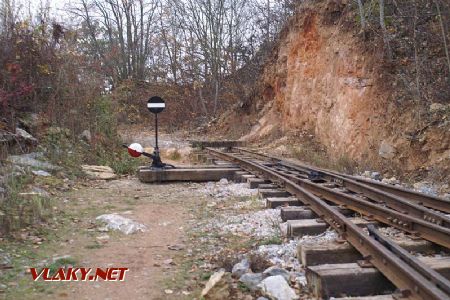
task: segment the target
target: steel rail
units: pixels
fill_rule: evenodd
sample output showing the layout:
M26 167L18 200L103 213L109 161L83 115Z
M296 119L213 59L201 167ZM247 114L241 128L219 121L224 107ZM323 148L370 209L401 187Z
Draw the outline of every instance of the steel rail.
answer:
M388 238L384 236L376 229L374 225L370 224L367 227L369 234L382 244L398 257L407 263L417 271L424 277L424 280L428 280L432 282L437 285L440 289L444 290L448 294L450 294L450 281L436 271L431 268L414 256L394 242Z
M445 247L450 248L450 229L423 220L405 213L401 211L397 211L387 207L381 206L359 197L346 193L340 192L297 176L282 170L278 170L276 165L267 164L266 167L271 166L273 171L278 173L305 188L309 190L316 195L334 203L351 209L380 222L397 228Z
M237 151L246 153L275 161L279 163L296 169L299 171L306 173L313 171L320 172L326 175L329 180L333 180L333 178L338 178L343 181L343 185L347 184L347 188L356 192L361 192L362 187L363 188L374 197L374 200L384 202L383 199L379 200L382 197L386 197L386 193L392 194L388 199L400 199L402 202L407 201L416 205L431 208L443 212L450 213L450 201L439 197L424 194L401 187L386 184L372 180L365 179L354 176L348 175L325 169L312 167L299 163L288 162L284 160L268 155L237 147L234 147ZM450 227L450 219L443 214L429 210L424 211L421 217L425 220L438 224L442 221L445 223L444 227ZM362 184L365 187L363 187L354 183ZM404 206L404 203L399 204L399 206ZM413 206L411 210L417 210ZM391 201L392 205L396 203ZM441 220L443 216L445 219Z
M417 217L434 224L448 228L450 228L450 218L441 212L435 211L407 200L401 197L396 196L389 193L364 184L356 181L336 174L332 174L325 171L321 171L323 177L330 181L338 181L339 184L353 192L360 193L369 198L381 204L409 215ZM296 170L295 166L294 166L281 162L279 164L285 167Z
M352 179L359 182L372 186L376 188L407 199L417 204L432 208L443 212L450 213L450 201L436 196L431 195L427 195L419 192L407 189L403 187L386 184L373 180L366 179L344 174L341 175Z
M395 210L382 206L376 204L359 197L335 190L307 180L299 178L294 175L277 170L272 170L285 177L318 196L334 203L358 212L370 218L423 238L445 247L450 248L450 229L430 223Z
M235 163L239 165L244 169L259 174L268 179L283 186L285 190L303 200L315 213L321 217L362 254L364 258L371 263L400 289L405 297L409 299L446 299L450 296L440 289L434 284L427 281L422 281L423 277L417 271L395 255L373 238L364 233L364 231L354 224L337 210L336 208L329 205L323 200L291 180L263 165L259 164L210 148L205 148L210 154Z

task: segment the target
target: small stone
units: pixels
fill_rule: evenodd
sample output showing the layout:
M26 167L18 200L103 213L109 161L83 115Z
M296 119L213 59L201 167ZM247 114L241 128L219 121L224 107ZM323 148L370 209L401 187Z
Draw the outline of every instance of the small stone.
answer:
M56 262L63 259L68 259L72 257L69 255L63 255L61 256L56 256L52 258L53 262Z
M399 183L397 179L395 178L397 177L392 177L388 179L387 178L383 178L382 183L394 185Z
M431 195L435 196L437 195L437 191L436 190L430 183L426 182L418 182L413 185L414 189L422 193Z
M371 172L369 171L364 171L362 174L362 176L367 178L371 178Z
M110 236L106 234L104 235L103 235L96 237L96 240L101 243L108 243L108 242L110 238Z
M91 143L92 137L91 132L89 130L85 130L80 134L79 138L89 143Z
M371 172L370 178L371 178L375 180L381 180L381 174L378 172Z
M181 244L174 244L176 245L172 245L168 246L169 251L170 250L179 251L185 249L185 245Z
M138 232L144 232L148 229L144 224L138 223L132 220L116 214L107 214L101 215L95 219L106 223L106 228L114 230L118 230L126 234L132 234Z
M167 290L164 290L165 294L173 294L173 290L169 289L165 289Z
M37 176L47 177L51 176L51 174L43 170L33 170L32 173Z
M26 141L31 143L32 144L38 143L37 142L36 138L35 138L30 134L26 131L20 128L16 128L16 136L21 138Z
M247 273L250 269L250 264L248 260L247 259L243 259L242 261L234 265L232 269L232 276L236 278L240 278L243 274Z
M285 282L289 282L290 274L287 270L274 266L272 266L265 270L263 273L264 278L268 278L266 277L281 275L287 281Z
M388 159L392 159L394 158L396 154L396 150L394 146L388 142L384 140L380 143L379 154L382 158Z
M218 184L221 185L227 185L228 184L228 180L225 178L223 178L219 180Z
M307 281L306 277L304 273L297 273L295 277L295 282L301 287L305 287L307 285Z
M172 260L174 259L167 259L162 262L166 265L176 265L176 263Z
M251 290L253 291L257 289L258 284L260 284L263 279L263 277L262 273L245 273L247 274L243 274L239 279L240 283L241 282Z
M430 112L434 113L445 109L446 106L440 103L432 103L429 108Z

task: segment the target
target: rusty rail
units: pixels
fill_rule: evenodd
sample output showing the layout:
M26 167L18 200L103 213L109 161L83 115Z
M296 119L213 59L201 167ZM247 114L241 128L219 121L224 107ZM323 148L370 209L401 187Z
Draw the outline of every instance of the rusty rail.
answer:
M427 280L438 286L439 288L443 290L448 294L450 294L450 281L440 274L422 262L414 256L388 238L380 234L380 232L376 229L374 225L370 224L367 227L369 234L382 244L398 257L407 263L418 272L423 276L423 281Z
M339 175L330 173L325 171L320 171L323 177L332 182L337 182L344 187L353 192L360 193L369 198L379 203L396 210L412 216L417 217L429 222L446 228L450 228L450 218L440 212L432 210L428 208L407 200L403 198L365 184L361 183L349 178ZM295 166L289 165L283 162L279 162L280 165L296 170Z
M411 299L447 299L450 295L438 287L435 283L428 281L423 281L423 276L417 271L400 258L396 256L376 240L364 233L364 231L355 225L335 208L331 206L308 190L290 179L272 170L268 167L239 157L210 148L204 149L211 154L224 160L230 161L239 165L244 169L253 172L282 186L285 190L298 197L318 215L322 218L361 253L365 259L371 263L400 289L405 297Z
M294 175L285 173L275 170L273 171L294 182L318 196L334 203L358 212L370 218L423 238L445 247L450 248L450 229L440 226L392 209L371 202L359 197L334 190L312 182L308 180L299 178Z
M383 203L387 200L386 205L396 205L391 207L411 214L415 212L415 215L422 218L427 221L446 227L450 227L450 219L443 214L429 209L418 211L417 208L423 206L447 213L450 213L450 201L439 197L424 194L401 187L386 184L372 180L365 179L349 175L342 174L329 170L320 168L316 168L302 164L289 162L272 156L255 152L247 149L235 147L234 149L240 152L275 161L284 166L293 168L301 172L307 173L313 171L320 172L324 174L328 180L342 182L345 187L354 192L361 192L369 194L376 201ZM404 203L407 202L414 204L410 206Z

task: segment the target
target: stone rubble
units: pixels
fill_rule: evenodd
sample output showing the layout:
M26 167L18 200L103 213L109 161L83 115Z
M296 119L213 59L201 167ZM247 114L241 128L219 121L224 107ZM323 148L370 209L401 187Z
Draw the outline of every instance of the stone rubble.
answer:
M438 195L436 187L434 187L431 183L423 181L424 182L418 182L414 184L413 185L414 190L415 190L422 193L434 196Z
M248 184L244 183L229 183L227 179L222 179L218 182L209 182L205 184L201 192L216 199L222 199L232 197L249 197L257 195L257 190L248 188Z
M306 235L301 238L298 240L298 244L325 244L335 240L339 237L336 231L330 229L319 235Z
M301 270L301 266L296 257L298 241L294 240L290 240L289 242L279 245L262 245L257 248L253 252L264 256L275 266L295 271Z
M231 183L223 179L216 183L211 182L199 188L201 192L207 196L212 197L214 201L221 201L221 203L236 197L248 198L227 207L225 211L219 211L218 215L205 221L202 225L198 224L202 231L222 235L230 234L255 238L259 240L268 239L281 236L280 229L283 225L280 215L280 208L272 209L264 209L264 200L254 197L257 193L257 189L249 189L247 183ZM299 299L289 284L291 281L297 287L305 285L304 271L296 257L298 240L291 240L286 243L261 245L247 253L261 256L268 260L272 265L261 273L252 273L250 264L245 255L241 257L241 261L233 265L231 273L216 272L211 278L204 290L205 299L213 299L218 294L222 296L222 287L218 289L218 293L209 291L217 288L213 288L217 283L223 281L222 277L228 274L243 284L252 291L260 290L267 298L280 300ZM224 205L219 205L215 202L211 206L212 201L207 204L207 207L216 207L221 210ZM260 210L241 213L244 208L262 208ZM208 239L208 237L201 237L200 240ZM284 283L279 282L280 277ZM220 287L224 283L219 283Z
M244 235L261 238L270 237L279 234L279 224L282 222L279 209L267 209L263 210L239 215L223 215L210 221L206 226L210 230L214 229L222 233L230 233L238 235Z

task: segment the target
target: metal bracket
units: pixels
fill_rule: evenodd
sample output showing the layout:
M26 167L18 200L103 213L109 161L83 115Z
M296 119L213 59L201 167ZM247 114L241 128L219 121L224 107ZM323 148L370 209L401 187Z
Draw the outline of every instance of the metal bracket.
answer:
M358 260L357 263L361 268L373 268L374 266L371 262L365 259L361 260Z

